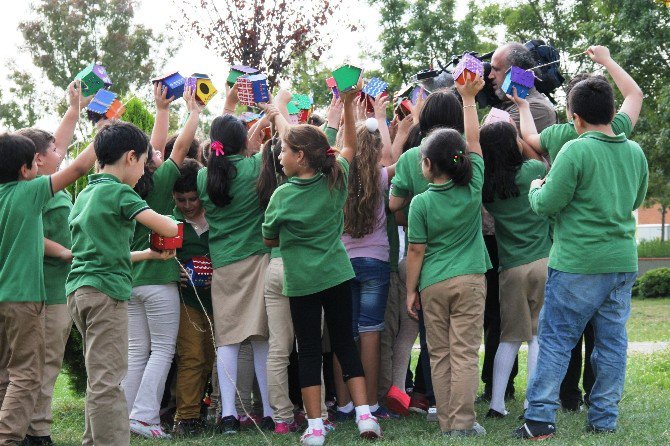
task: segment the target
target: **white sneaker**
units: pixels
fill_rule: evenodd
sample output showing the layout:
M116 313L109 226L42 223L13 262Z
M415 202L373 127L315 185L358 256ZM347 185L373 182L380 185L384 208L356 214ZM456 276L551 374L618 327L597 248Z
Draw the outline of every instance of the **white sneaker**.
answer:
M383 436L380 426L376 418L370 414L366 414L361 416L357 419L357 423L360 435L361 438L373 440L373 439L382 438Z
M151 425L138 420L131 419L129 425L130 423L130 432L137 435L147 438L162 439L171 439L171 436L163 431L162 427L159 424Z
M324 430L320 429L313 429L308 427L305 431L301 437L300 441L301 445L306 446L320 446L324 445L325 441L325 435Z

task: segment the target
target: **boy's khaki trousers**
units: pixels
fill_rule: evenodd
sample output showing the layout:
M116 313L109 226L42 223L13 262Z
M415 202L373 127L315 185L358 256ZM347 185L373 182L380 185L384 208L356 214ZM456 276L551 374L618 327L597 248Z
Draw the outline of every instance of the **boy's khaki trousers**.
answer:
M85 286L78 289L68 297L68 307L74 322L83 337L85 362L88 378L85 405L85 429L82 446L125 446L130 444L129 421L125 396L120 384L127 372L128 362L128 325L127 302L114 299L92 287Z
M29 426L41 384L44 362L45 349L44 322L45 306L43 302L0 302L0 446L15 444L22 441Z
M483 320L486 290L485 274L472 274L459 276L442 281L425 288L421 293L421 303L424 314L431 365L431 373L436 400L439 424L442 431L471 429L476 421L474 406L479 377L478 370L478 352L482 338Z

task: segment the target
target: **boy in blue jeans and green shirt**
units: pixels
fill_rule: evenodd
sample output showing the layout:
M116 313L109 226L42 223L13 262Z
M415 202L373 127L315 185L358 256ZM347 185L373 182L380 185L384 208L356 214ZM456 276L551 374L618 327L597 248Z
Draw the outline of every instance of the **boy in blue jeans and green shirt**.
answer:
M588 430L596 433L616 431L619 405L624 386L627 350L626 322L630 312L631 290L637 274L636 225L633 211L641 205L647 192L648 170L645 155L638 144L627 139L624 134L615 135L610 126L615 109L612 87L605 80L590 77L574 86L568 97L568 109L572 112L575 129L580 136L564 145L545 179L532 181L529 193L531 208L538 214L555 218L554 241L549 257L545 299L539 322L539 352L536 371L529 384L527 398L529 405L525 413L525 423L514 432L518 438L542 439L554 436L560 386L568 366L571 352L589 320L595 329L595 346L592 359L596 379L591 394L591 405L588 412Z

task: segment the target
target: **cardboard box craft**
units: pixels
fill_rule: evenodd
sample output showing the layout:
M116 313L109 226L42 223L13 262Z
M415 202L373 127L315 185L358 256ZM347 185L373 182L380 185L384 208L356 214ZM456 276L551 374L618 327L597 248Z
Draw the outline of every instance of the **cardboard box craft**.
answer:
M362 91L365 95L375 98L387 91L388 83L376 77L372 77L368 82L363 88Z
M534 85L535 78L534 73L515 66L512 66L507 73L501 89L507 94L512 95L513 93L513 87L516 87L518 97L525 98Z
M100 89L95 95L87 107L87 112L100 118L109 119L117 119L121 117L125 111L125 108L118 98L116 93L108 90Z
M195 90L196 97L202 104L206 104L216 95L217 91L208 75L199 73L193 73L190 77L186 79L185 85Z
M340 93L357 90L361 80L364 71L362 68L347 64L338 68L332 72L332 77L334 78L337 88Z
M510 122L510 118L511 118L510 114L506 111L501 109L495 108L491 108L490 112L487 115L484 120L484 125L491 124L497 122Z
M166 97L169 98L174 97L176 101L176 99L182 98L185 89L186 79L177 72L171 72L152 79L152 83L156 83L161 82L163 86L167 88L167 93Z
M259 69L242 65L236 65L232 66L229 74L227 80L228 85L231 87L235 84L238 78L245 75L252 75L260 73Z
M287 104L287 110L290 116L291 115L295 115L299 114L300 110L292 101Z
M246 75L238 77L236 82L238 86L238 98L241 104L249 106L260 103L266 103L270 101L269 89L267 83L267 76L264 74L255 74L253 75Z
M464 53L459 62L454 68L452 72L452 75L455 81L464 86L467 78L473 80L478 75L482 77L484 76L484 67L482 61L468 53Z
M165 237L153 232L150 235L150 241L151 247L155 250L168 250L182 248L183 242L183 237L184 223L178 223L178 232L177 236L173 237Z
M335 98L339 99L339 91L336 84L335 80L332 76L326 79L326 83L328 87L331 91Z
M187 272L192 282L195 287L203 287L208 285L211 280L213 273L212 263L210 258L206 256L196 256L189 260L184 266L184 268Z
M112 83L108 75L104 66L91 63L75 76L75 80L81 80L82 92L83 96L88 97L96 94L101 89L107 89L111 87Z

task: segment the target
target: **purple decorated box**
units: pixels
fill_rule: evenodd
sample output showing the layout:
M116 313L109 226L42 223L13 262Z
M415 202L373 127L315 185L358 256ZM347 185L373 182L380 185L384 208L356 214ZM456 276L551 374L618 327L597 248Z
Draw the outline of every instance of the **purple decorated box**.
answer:
M464 86L467 78L474 80L476 75L483 76L484 74L484 68L482 62L471 54L465 53L461 58L458 64L453 68L452 74L455 81Z
M516 87L518 97L525 98L534 85L535 77L533 72L514 66L512 66L508 72L501 88L506 94L513 95L513 88Z

